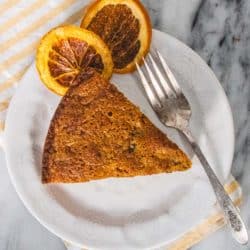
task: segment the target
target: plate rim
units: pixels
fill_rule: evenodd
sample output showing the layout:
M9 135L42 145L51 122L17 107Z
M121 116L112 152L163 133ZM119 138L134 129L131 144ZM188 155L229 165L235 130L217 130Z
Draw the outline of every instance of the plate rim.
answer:
M8 130L8 122L10 115L9 109L6 116L6 123L5 129L1 136L3 137L3 147L5 154L6 164L9 175L12 183L19 197L32 216L36 218L39 222L41 224L48 230L64 241L67 241L75 246L89 248L94 249L98 249L100 248L91 247L91 245L86 246L83 242L81 245L77 242L73 242L65 237L63 231L54 229L51 225L44 220L39 218L35 211L31 208L27 200L23 196L23 192L19 190L17 183L12 172L12 168L10 167L9 160L10 156L8 152L7 146L5 146L4 140ZM207 69L213 77L221 93L224 97L224 100L226 105L227 113L229 121L229 126L231 131L232 137L231 135L232 144L231 142L232 150L230 161L230 166L228 170L227 178L230 176L235 147L235 132L233 118L232 110L230 106L229 101L223 88L221 84L212 70L200 56L195 51L180 40L165 32L156 29L152 29L155 34L159 33L166 36L171 39L176 43L180 43L185 49L191 51L192 55L207 65ZM166 242L162 242L157 245L154 245L154 247L161 247L172 242L171 240ZM34 65L34 60L25 73L19 81L20 83L28 72L30 68ZM13 101L11 100L9 108L12 108ZM179 235L175 237L179 237ZM15 96L16 92L14 95ZM147 249L149 248L144 248Z

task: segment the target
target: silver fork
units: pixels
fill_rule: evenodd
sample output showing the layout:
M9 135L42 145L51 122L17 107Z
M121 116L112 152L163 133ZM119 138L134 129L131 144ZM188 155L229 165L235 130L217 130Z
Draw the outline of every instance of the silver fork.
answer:
M155 57L150 54L148 56L148 60L144 59L143 58L145 70L143 71L137 63L136 65L141 81L152 107L158 116L158 117L164 125L175 128L185 135L186 138L190 143L194 152L199 159L206 173L213 188L219 204L229 225L230 225L233 237L241 244L247 244L248 240L248 233L239 213L238 209L233 203L229 196L225 191L222 185L215 174L205 156L196 142L189 128L189 122L191 115L191 108L188 101L184 95L174 75L168 66L165 60L160 52L156 50Z

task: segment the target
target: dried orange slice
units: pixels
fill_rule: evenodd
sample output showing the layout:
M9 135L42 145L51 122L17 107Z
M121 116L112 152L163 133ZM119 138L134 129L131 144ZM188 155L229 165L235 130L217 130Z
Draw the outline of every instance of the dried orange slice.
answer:
M70 86L77 84L77 77L81 73L90 68L94 68L98 72L106 79L109 79L112 74L113 68L113 64L111 54L108 48L101 38L92 32L75 26L67 25L69 26L63 26L53 29L43 37L38 48L36 58L36 65L41 78L44 84L51 90L60 95L64 95Z
M135 62L141 63L142 57L146 55L150 46L152 33L152 29L149 16L146 10L139 0L96 0L88 7L81 23L81 27L92 31L99 35L106 43L111 51L114 65L114 71L118 73L125 73L133 71L135 68Z

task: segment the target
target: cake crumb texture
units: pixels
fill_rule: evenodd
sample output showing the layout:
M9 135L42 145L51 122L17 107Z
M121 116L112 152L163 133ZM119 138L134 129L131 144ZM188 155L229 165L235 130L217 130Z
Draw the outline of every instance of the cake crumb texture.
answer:
M144 114L134 105L112 84L105 80L99 74L95 74L79 84L70 88L60 103L51 122L44 148L42 167L42 183L66 183L83 182L111 177L129 177L141 175L149 175L163 173L169 173L175 171L182 171L191 168L191 162L185 154L179 149L177 145L169 140L164 133L154 126Z

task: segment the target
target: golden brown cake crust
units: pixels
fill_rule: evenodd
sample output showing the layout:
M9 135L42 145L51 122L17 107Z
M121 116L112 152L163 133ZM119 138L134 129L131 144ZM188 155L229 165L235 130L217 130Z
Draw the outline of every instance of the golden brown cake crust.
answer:
M42 167L42 179L43 183L48 183L52 182L57 183L63 182L67 183L78 182L82 182L111 177L128 177L140 175L147 175L185 170L191 167L191 163L185 154L145 117L136 106L135 106L113 85L99 76L96 73L85 82L70 88L60 103L51 122L44 148Z

